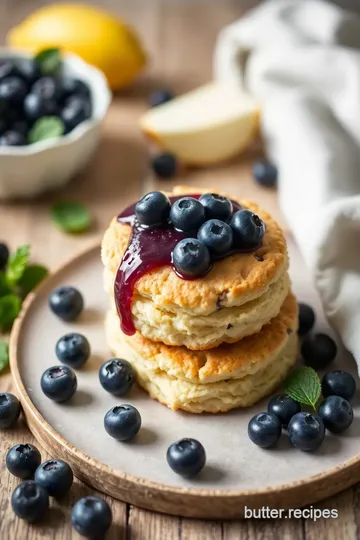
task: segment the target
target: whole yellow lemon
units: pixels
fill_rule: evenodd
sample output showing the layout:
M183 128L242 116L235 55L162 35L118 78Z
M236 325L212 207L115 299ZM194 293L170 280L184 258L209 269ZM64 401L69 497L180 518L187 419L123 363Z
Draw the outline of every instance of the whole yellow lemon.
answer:
M77 54L87 62L102 70L107 78L110 86L114 91L131 83L146 62L146 56L139 39L133 30L127 26L125 22L100 9L82 4L69 4L51 4L36 11L9 32L7 38L10 46L21 48L35 52L48 47L59 47L64 51L68 51Z

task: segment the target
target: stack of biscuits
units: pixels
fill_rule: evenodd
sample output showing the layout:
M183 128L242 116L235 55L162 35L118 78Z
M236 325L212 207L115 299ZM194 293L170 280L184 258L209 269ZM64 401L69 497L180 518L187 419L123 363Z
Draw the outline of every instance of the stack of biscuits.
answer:
M111 304L105 323L108 344L116 357L124 358L132 363L137 373L137 381L152 397L174 410L180 409L194 413L210 412L215 413L252 405L273 391L281 383L296 360L298 315L297 302L290 289L287 248L283 233L275 221L256 204L227 195L241 205L259 215L265 223L266 230L261 247L250 253L236 253L216 262L209 273L203 278L188 280L179 278L170 266L159 268L144 275L136 282L131 308L136 334L129 336L122 332L114 300L114 283L117 271L131 236L131 226L118 221L114 218L104 236L102 247L102 260L105 267L105 288L110 298ZM210 192L203 189L177 187L171 195Z

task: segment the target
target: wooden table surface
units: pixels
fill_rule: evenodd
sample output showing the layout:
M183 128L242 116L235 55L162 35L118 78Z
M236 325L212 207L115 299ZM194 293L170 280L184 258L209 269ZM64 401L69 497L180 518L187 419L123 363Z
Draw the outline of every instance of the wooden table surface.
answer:
M222 26L236 19L248 8L256 4L254 0L104 0L100 3L133 23L142 37L151 58L151 64L146 74L129 90L123 92L115 98L105 123L101 144L91 164L64 192L47 196L32 202L0 203L0 240L6 240L13 248L27 242L31 243L33 259L54 268L88 245L101 238L102 231L121 207L151 189L168 189L177 183L222 187L228 191L255 199L282 221L274 192L257 187L250 177L250 164L261 152L255 147L231 164L204 170L183 171L175 180L158 183L151 175L148 166L149 151L139 132L137 119L145 108L147 95L152 88L170 87L179 93L211 79L211 58L216 36ZM105 497L111 506L115 520L107 539L181 540L290 539L350 539L359 537L360 516L359 509L359 488L355 487L317 506L321 508L336 508L340 511L338 520L307 520L208 522L177 518L148 512ZM18 481L7 472L4 462L5 453L11 445L21 442L36 443L22 420L15 429L2 432L0 440L0 540L37 540L41 538L60 540L80 538L71 528L69 520L71 505L80 497L94 491L76 480L68 500L53 504L48 516L40 525L29 526L15 517L10 508L10 496ZM96 222L92 230L84 236L70 237L58 231L51 223L49 217L49 206L59 196L81 200L93 210ZM0 38L5 41L6 31L35 8L48 3L40 0L2 0L0 4ZM11 391L11 378L9 372L0 374L0 391Z

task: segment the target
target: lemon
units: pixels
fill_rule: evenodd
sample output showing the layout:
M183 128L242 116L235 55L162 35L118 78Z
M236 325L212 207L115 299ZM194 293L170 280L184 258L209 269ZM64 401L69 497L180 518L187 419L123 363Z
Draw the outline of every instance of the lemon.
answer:
M34 12L21 23L10 31L7 37L10 46L21 48L36 52L44 48L56 46L63 50L77 54L87 62L102 70L107 78L111 88L115 90L123 87L132 82L146 62L146 57L140 41L134 31L127 26L125 22L100 9L82 4L51 4Z
M231 158L244 150L258 133L260 110L258 102L250 95L231 86L227 86L217 83L210 83L169 102L149 110L139 121L143 132L160 146L173 153L185 163L199 165L203 165L215 163Z

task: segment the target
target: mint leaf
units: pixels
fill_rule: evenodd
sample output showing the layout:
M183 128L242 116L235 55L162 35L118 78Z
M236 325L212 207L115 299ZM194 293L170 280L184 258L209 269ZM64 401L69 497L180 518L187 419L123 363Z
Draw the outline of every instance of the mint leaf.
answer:
M24 273L25 269L27 265L30 253L30 245L23 245L18 248L10 257L8 261L6 272L6 279L7 283L10 288L16 285Z
M45 116L36 121L30 130L28 134L28 142L31 144L44 140L48 139L57 138L64 134L64 125L60 118L56 116Z
M51 214L52 218L56 225L66 232L73 233L79 233L88 229L91 223L91 216L86 207L79 203L75 202L71 202L59 201L52 206Z
M6 274L3 272L1 272L0 275L0 297L4 296L10 293L11 292L7 281Z
M5 331L11 328L14 321L20 312L21 308L21 300L17 295L13 294L9 294L0 298L0 326L1 330Z
M1 371L8 365L9 361L9 351L7 343L2 340L0 340L0 371Z
M61 64L61 56L60 49L55 47L51 48L47 48L42 50L35 56L34 60L39 66L42 74L47 75L52 75L56 73L59 69Z
M26 267L24 272L18 283L19 286L23 292L24 296L33 290L48 274L48 270L46 267L39 265L30 265Z
M318 375L315 370L309 367L302 367L290 373L284 384L284 388L285 394L301 404L309 405L316 409L316 404L321 394L321 383Z

